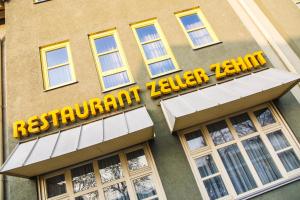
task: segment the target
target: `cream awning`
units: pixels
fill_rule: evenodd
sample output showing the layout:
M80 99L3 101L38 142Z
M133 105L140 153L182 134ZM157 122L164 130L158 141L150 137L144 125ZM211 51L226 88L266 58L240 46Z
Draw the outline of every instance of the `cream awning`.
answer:
M10 175L24 177L31 177L42 174L78 163L124 148L146 141L154 137L153 127L153 123L145 107L141 107L133 110L84 125L74 128L18 144L1 168L0 173Z
M171 132L172 132L214 119L263 103L275 99L279 97L288 91L300 81L300 75L272 68L261 71L226 82L185 94L177 96L176 97L161 101L161 106Z

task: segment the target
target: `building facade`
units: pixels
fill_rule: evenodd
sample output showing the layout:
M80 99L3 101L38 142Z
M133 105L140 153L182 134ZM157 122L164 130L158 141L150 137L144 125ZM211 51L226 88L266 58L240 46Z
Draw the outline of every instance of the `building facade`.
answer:
M293 0L174 0L170 1L138 0L123 1L81 0L10 0L5 2L5 34L2 38L1 87L2 166L0 171L2 178L0 187L1 199L55 200L60 199L90 200L103 199L109 200L150 199L190 200L207 199L299 199L300 157L300 74L300 18L299 1Z

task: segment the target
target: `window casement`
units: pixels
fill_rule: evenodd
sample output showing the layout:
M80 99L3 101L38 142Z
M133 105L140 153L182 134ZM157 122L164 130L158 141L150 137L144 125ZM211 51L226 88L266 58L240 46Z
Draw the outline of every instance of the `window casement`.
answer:
M120 199L125 200L151 200L166 199L154 161L148 144L143 144L106 156L75 166L49 174L43 176L39 178L39 185L41 193L41 199L46 200L58 200L80 200L84 199L97 200L99 199L112 200Z
M116 29L111 30L95 34L92 34L89 36L92 49L100 80L102 89L104 91L108 91L135 83L129 69L129 67Z
M75 75L73 62L71 54L70 46L69 42L64 42L56 44L40 48L43 76L44 82L44 86L46 90L51 89L70 84L76 82L76 78Z
M202 12L199 8L195 8L197 9L193 9L181 12L175 13L175 15L179 22L189 42L193 49L196 49L215 44L220 42L212 28Z
M136 39L138 43L141 52L149 74L151 78L154 78L168 74L179 70L178 65L170 48L164 35L156 19L152 19L154 20L149 20L144 22L138 23L131 25Z
M295 137L276 109L272 104L264 104L246 111L185 130L179 132L179 137L190 164L198 186L204 199L225 199L248 198L284 184L300 176L300 156L299 145Z

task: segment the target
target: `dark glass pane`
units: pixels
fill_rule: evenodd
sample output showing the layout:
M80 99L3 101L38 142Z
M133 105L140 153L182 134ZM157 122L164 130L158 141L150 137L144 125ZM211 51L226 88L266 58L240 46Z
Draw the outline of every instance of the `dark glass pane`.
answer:
M116 155L111 157L103 159L98 161L100 171L101 179L103 183L106 182L119 179L120 178L123 176L120 160L118 155Z
M195 159L196 165L201 176L203 178L207 176L212 175L218 172L218 170L213 159L211 155L206 155L208 156L205 156Z
M65 48L61 48L46 52L46 56L47 64L48 68L56 65L63 64L68 62L68 57L67 48L63 47Z
M134 185L138 200L140 200L153 196L157 195L157 193L153 183L150 177L151 176L147 176L140 178L136 179L133 181Z
M158 75L166 72L175 70L175 67L171 59L167 59L169 60L165 60L154 63L149 65L150 70L152 75Z
M257 187L257 186L253 177L237 145L235 144L219 149L218 151L224 165L233 185L238 195L239 194L244 193Z
M295 150L290 149L290 150L285 151L278 154L279 157L285 168L287 172L291 171L300 167L300 162L294 151Z
M96 181L92 163L72 169L71 172L72 177L73 189L75 193L78 192L91 188L96 186Z
M289 142L287 140L283 134L281 130L280 130L270 133L267 135L275 151L283 149L290 146Z
M60 195L66 193L66 184L64 174L60 175L46 179L46 183L47 193L48 198L49 198Z
M222 197L228 195L227 189L226 188L220 175L215 177L211 178L204 181L204 184L208 194L211 200L214 200Z
M127 187L125 182L120 182L122 183L118 183L105 188L104 187L104 191L105 199L108 200L130 200Z
M202 22L197 14L193 14L191 15L180 17L181 21L184 26L186 30L189 30L197 28L203 27L203 23Z
M126 154L128 162L128 166L129 170L134 171L132 170L137 170L142 168L148 166L147 160L143 149L139 149L139 150L131 152Z
M226 120L224 120L208 125L207 127L210 134L215 145L216 143L216 145L220 144L233 140L233 137L225 121Z
M152 40L160 38L159 37L158 33L154 25L148 25L150 26L146 26L141 28L137 28L136 30L141 43L145 42L150 41Z
M75 200L98 200L99 199L98 196L98 192L96 191L94 192L93 192L86 194L76 197L75 196Z
M97 52L98 53L103 53L117 49L117 45L115 40L113 36L106 36L108 37L98 38L100 39L95 39L95 44Z
M246 113L230 118L230 120L239 136L241 136L246 135L251 133L256 132L256 129L254 125L249 117L247 113Z
M269 183L274 181L277 180L282 177L274 162L272 158L259 136L258 136L246 140L242 142L249 157L261 180L263 184Z
M261 126L265 126L276 122L273 116L271 111L267 108L265 108L254 112L255 115Z
M205 141L202 133L201 130L197 130L197 131L190 133L184 135L190 150L193 150L206 146L206 142Z

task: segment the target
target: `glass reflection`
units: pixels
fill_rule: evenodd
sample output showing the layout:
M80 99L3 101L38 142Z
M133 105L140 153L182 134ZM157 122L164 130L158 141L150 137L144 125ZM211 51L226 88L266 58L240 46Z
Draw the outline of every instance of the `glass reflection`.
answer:
M233 140L233 137L225 121L226 120L224 120L208 125L207 128L211 136L214 143L215 144L217 145L220 144Z
M204 28L199 30L193 31L192 31L188 33L193 43L196 47L200 47L205 45L213 43L213 40L208 31L206 28Z
M203 25L203 24L198 15L197 14L193 14L191 15L180 17L181 21L184 26L186 30L189 30L202 27Z
M89 164L72 169L71 172L72 177L73 189L75 193L78 192L91 188L96 186L96 181L94 172L93 167L91 162L90 164Z
M254 125L249 117L247 113L243 113L243 114L230 118L230 120L239 136L243 136L251 133L256 132L256 129Z
M118 183L105 188L104 187L104 191L105 199L108 200L130 200L127 187L125 182L120 182L122 183Z
M211 155L207 155L199 158L195 160L196 162L197 167L200 174L202 178L203 178L210 175L214 174L218 172L218 170L213 159Z
M211 178L204 181L203 181L208 194L211 200L214 200L225 196L229 194L228 193L223 181L220 175L215 177Z
M48 68L51 67L61 64L69 63L68 62L68 57L67 48L65 47L63 48L61 48L46 52L46 56L47 64Z
M71 82L72 80L71 72L70 71L70 66L68 65L64 65L66 66L56 67L58 68L49 69L48 73L49 79L49 84L51 87L63 84L64 83Z
M46 179L46 184L47 194L48 198L49 198L60 195L66 193L66 183L65 178L63 174L60 175Z
M123 172L122 172L120 160L118 155L114 155L116 156L109 157L98 161L100 174L101 175L101 179L103 183L106 182L119 179L119 178L123 177Z
M157 62L154 63L149 65L150 70L152 75L156 75L164 73L170 71L175 70L175 67L171 59L166 59L168 60L165 60Z
M98 196L98 192L96 191L94 192L93 192L86 194L76 197L75 196L75 200L98 200L99 199Z
M255 115L257 119L261 126L264 126L275 123L276 122L271 111L267 108L265 108L254 112Z
M139 149L139 150L126 154L128 162L128 166L129 170L134 171L132 170L137 170L142 168L148 166L147 160L143 149Z
M95 39L95 44L97 52L98 53L103 53L117 49L117 45L115 40L114 37L115 36L106 36L108 37L98 38L100 39Z
M158 33L154 25L148 25L150 26L140 27L142 28L137 28L136 31L140 40L141 43L153 40L160 38L159 37Z
M190 133L184 135L190 150L193 150L206 146L206 142L205 141L202 133L201 130L197 130L197 131Z
M130 82L127 72L128 71L124 71L122 72L106 76L103 77L103 81L106 89L112 88L113 87L117 87L115 86L126 84Z
M157 193L153 183L149 175L144 177L140 178L133 181L137 196L138 200L142 200L150 197L153 196L157 195Z

